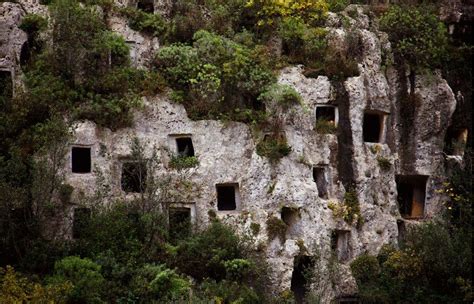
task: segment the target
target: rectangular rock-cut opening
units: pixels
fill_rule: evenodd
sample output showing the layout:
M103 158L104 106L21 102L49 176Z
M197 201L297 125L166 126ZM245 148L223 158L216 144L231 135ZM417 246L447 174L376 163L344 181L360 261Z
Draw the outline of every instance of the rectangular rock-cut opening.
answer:
M122 165L121 182L121 186L122 190L128 193L140 193L144 192L146 188L147 172L146 164L143 162L123 162Z
M176 140L177 152L178 156L183 157L190 157L195 156L193 144L192 139L191 137L177 137Z
M181 240L187 238L191 233L191 209L186 207L171 207L168 209L169 221L169 235L171 240Z
M138 9L146 13L154 14L154 1L152 0L139 0L137 4L137 9Z
M313 180L316 184L318 192L318 196L321 198L326 199L328 198L328 191L327 170L327 166L317 166L313 167Z
M402 217L415 219L424 217L425 200L426 192L426 185L428 176L422 175L397 175L396 178L398 196L397 197L399 208Z
M239 193L239 187L237 183L230 183L226 184L216 184L217 198L217 206L219 211L226 211L237 210L238 206L240 202Z
M350 257L351 253L350 244L350 238L351 234L350 231L346 230L334 230L331 236L331 249L336 253L337 259L341 262L347 261Z
M299 212L297 208L284 206L284 207L281 208L281 218L284 223L289 227L291 227L295 225L298 221L300 217L300 216Z
M367 111L364 113L363 128L363 138L364 142L377 143L382 142L382 137L384 129L384 114L376 112L371 111Z
M291 291L293 292L296 303L303 303L308 290L309 285L315 264L315 259L311 256L299 255L294 258L294 262L292 275L291 282Z
M452 155L463 156L468 136L468 128L462 128L454 129L448 128L445 138L445 147L444 152L448 155Z
M13 86L12 75L10 71L0 70L0 106L2 106L2 103L9 101L13 96Z
M320 105L316 106L316 121L320 121L322 120L337 125L337 107L329 105Z
M75 173L90 173L91 171L91 148L89 147L72 147L71 152L71 160L72 172Z
M75 208L73 212L73 222L72 233L73 238L77 239L83 237L85 229L87 228L91 215L91 210L88 208Z

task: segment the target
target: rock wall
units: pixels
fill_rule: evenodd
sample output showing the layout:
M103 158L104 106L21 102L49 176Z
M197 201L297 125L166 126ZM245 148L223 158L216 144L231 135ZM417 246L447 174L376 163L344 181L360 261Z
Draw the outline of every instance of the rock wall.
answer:
M251 223L260 225L259 233L253 236L256 249L264 252L272 270L272 284L277 292L290 288L294 259L298 254L319 255L330 261L333 231L348 231L348 257L338 262L338 270L334 277L323 279L334 283L330 286L315 283L327 300L336 296L355 294L357 290L348 265L352 259L363 253L376 254L384 244L397 244L400 224L405 221L409 224L417 221L402 218L397 203L396 175L428 175L423 220L435 216L442 199L436 192L445 175L443 149L445 133L456 106L456 100L450 87L437 72L427 75L417 75L415 81L395 67L384 66L382 54L390 53L390 46L386 34L379 32L363 8L358 6L350 6L340 15L330 14L328 29L337 39L346 36L350 29L362 38L362 55L358 65L360 75L338 83L332 82L324 75L309 79L304 75L302 66L287 67L280 71L279 82L293 86L302 96L302 104L293 106L284 116L284 130L292 152L275 164L256 154L256 144L263 134L256 134L247 124L206 120L190 121L183 106L171 102L165 94L144 100L144 107L134 114L134 127L113 132L99 127L89 121L75 122L70 146L90 147L93 171L87 174L72 174L70 154L63 170L67 183L74 187L72 209L83 204L83 198L94 195L99 181L110 185L110 201L117 199L132 199L137 195L124 193L121 189L122 164L130 155L130 140L135 137L145 144L148 156L155 151L160 162L153 174L157 176L172 176L176 184L166 198L171 203L179 203L191 208L196 229L209 223L209 210L213 210L220 219L233 225L240 231L252 235ZM19 54L27 36L17 27L25 13L20 4L0 3L0 69L12 70L16 82L20 82ZM159 42L130 29L125 20L118 16L110 16L108 21L111 28L125 37L132 47L132 60L135 65L145 67L159 46ZM175 137L184 134L191 136L199 166L179 172L168 165L172 154L176 149ZM334 215L328 205L343 201L348 187L354 187L361 209L363 225L350 225ZM285 239L269 239L266 230L267 219L272 216L281 217L281 208L286 206L298 211L296 219L288 230ZM319 134L315 129L316 107L320 105L332 105L338 108L339 130L337 134ZM217 211L216 183L238 183L238 199L236 211ZM364 142L364 116L366 112L375 113L382 118L379 143ZM313 175L314 166L324 166L327 182L327 198L320 197ZM33 7L26 11L46 12L39 4L20 1L23 7ZM349 28L342 28L341 15L349 21ZM380 159L390 162L389 168L381 168ZM402 102L404 95L417 97ZM71 227L65 224L71 219L64 219L64 227Z

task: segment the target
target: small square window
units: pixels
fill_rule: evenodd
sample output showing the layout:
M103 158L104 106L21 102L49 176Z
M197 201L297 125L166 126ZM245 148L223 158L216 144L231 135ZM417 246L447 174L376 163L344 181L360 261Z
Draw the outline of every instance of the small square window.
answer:
M398 203L401 215L406 218L422 218L424 215L425 202L426 188L426 183L429 176L417 175L396 175L397 191L398 195L397 196Z
M351 254L350 243L350 238L351 234L350 231L344 230L336 230L332 232L331 241L331 246L332 250L336 253L338 260L341 262L348 261L346 260L350 259Z
M324 166L316 166L318 167L313 167L313 179L316 184L318 192L318 196L321 198L326 199L328 198L328 184L326 174L326 167Z
M88 208L76 208L74 209L73 220L73 238L77 239L83 237L85 229L87 228L88 223L91 216L91 210Z
M195 155L194 153L194 149L191 137L177 137L176 140L177 150L177 154L182 157L191 157Z
M75 173L90 173L91 171L91 148L89 147L72 147L71 154L72 168L72 172Z
M146 164L142 162L124 162L122 165L121 184L122 190L128 193L141 193L145 191L146 185L147 175L147 171Z
M227 211L236 210L239 202L238 191L238 184L216 184L217 195L217 199L218 203L217 206L219 211Z
M191 209L184 207L170 207L168 212L169 214L169 234L171 240L178 240L183 239L189 236L191 232Z
M379 113L371 112L364 113L363 130L363 138L364 142L376 143L380 143L383 132L384 120L384 115Z
M317 106L316 109L316 119L317 121L322 120L336 124L336 107L332 106Z

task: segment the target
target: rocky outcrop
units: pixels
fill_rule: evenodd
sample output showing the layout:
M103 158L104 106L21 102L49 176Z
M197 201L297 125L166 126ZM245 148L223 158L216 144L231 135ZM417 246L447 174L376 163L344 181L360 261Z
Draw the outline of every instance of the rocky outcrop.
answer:
M352 259L363 253L376 254L384 244L396 245L402 218L397 200L397 175L426 176L426 193L424 203L423 218L429 218L435 215L442 198L437 192L444 175L443 140L457 103L452 90L437 72L416 76L414 81L394 67L384 65L382 54L390 54L390 45L385 34L378 31L361 6L349 6L344 13L350 28L343 28L339 15L331 14L328 24L330 32L343 36L350 30L362 39L362 54L358 64L360 75L341 82L333 82L323 75L313 78L306 77L302 66L287 67L280 71L279 82L294 87L302 96L302 104L292 106L285 114L283 128L292 152L275 164L256 153L256 145L261 136L254 133L249 126L241 123L206 120L194 121L189 119L183 106L171 102L165 94L144 100L144 107L135 113L134 127L116 131L100 128L90 121L76 122L70 146L91 148L92 172L83 174L71 173L71 154L62 170L67 182L74 187L73 200L76 207L84 203L83 197L96 195L98 184L110 184L109 201L134 198L135 194L125 194L121 187L122 164L130 157L130 142L135 136L145 145L148 156L154 152L159 163L152 174L158 177L173 176L168 186L173 189L162 199L189 207L197 229L209 222L209 211L214 211L220 219L233 225L241 232L252 236L257 250L264 251L272 270L272 284L277 292L290 289L295 257L302 254L322 257L321 269L325 269L334 249L340 253L338 271L330 277L321 278L328 284L314 283L326 299L357 293L357 289L348 265ZM26 41L26 34L16 27L25 13L18 4L0 3L0 68L21 73L18 62L22 44ZM159 42L131 30L121 16L111 16L108 21L111 28L125 37L132 47L132 60L138 66L145 67L159 46ZM176 138L184 135L191 138L199 163L197 167L180 171L171 168L170 161L176 149ZM348 224L328 207L343 201L345 192L355 191L360 206L361 224ZM284 239L270 239L266 231L267 220L273 216L280 218L282 207L289 207L296 212ZM329 105L336 108L335 120L340 125L337 134L319 134L315 128L317 107ZM218 211L216 189L217 184L236 184L236 211ZM314 179L314 168L322 168L325 196ZM252 225L260 227L259 232L252 231ZM338 239L336 232L343 232L345 236ZM376 139L366 140L374 132Z

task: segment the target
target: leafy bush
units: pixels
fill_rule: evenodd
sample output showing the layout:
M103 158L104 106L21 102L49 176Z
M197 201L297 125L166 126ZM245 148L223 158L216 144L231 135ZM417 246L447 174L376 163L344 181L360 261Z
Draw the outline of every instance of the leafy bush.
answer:
M197 293L203 294L206 298L211 299L218 303L231 303L254 304L263 303L263 300L261 296L259 296L255 290L246 285L243 285L237 282L224 280L218 282L211 280L207 280L202 283Z
M184 278L176 273L174 270L168 268L164 265L146 264L136 271L137 273L132 280L131 287L135 295L139 296L141 301L151 302L159 300L162 301L178 299L188 295L191 285L188 279Z
M147 13L141 10L134 8L128 7L120 9L120 12L125 16L129 18L129 26L134 30L146 33L147 34L158 37L162 37L167 31L168 27L164 19L159 14Z
M287 143L286 138L278 136L275 139L275 136L264 138L264 139L257 144L256 149L257 154L261 156L266 157L272 162L280 160L283 157L288 155L291 151L291 147Z
M300 18L305 22L311 24L320 24L326 17L328 9L327 3L325 1L317 0L296 0L282 1L274 0L270 1L258 0L247 0L246 7L255 10L258 18L258 24L259 26L275 24L282 19L294 17Z
M199 160L194 156L188 156L190 157L184 156L172 156L171 160L170 161L170 167L179 170L195 167L199 165Z
M101 273L101 267L89 259L84 259L74 256L69 256L55 263L54 270L54 275L48 279L52 282L64 283L69 282L73 284L73 288L68 297L70 301L75 302L102 303L100 298L103 285L104 279Z
M381 29L387 32L391 41L396 58L418 68L434 68L439 67L443 59L447 54L447 45L448 43L446 27L437 17L433 11L426 7L405 7L393 5L381 18L380 23Z
M234 234L232 229L219 222L214 221L207 229L191 238L180 243L177 250L177 255L179 259L176 266L180 271L189 275L196 279L201 280L205 278L210 278L219 280L225 278L226 273L224 263L227 261L242 258L242 247L239 238ZM186 260L186 263L181 262Z
M159 50L156 59L156 64L173 89L182 91L181 99L191 117L199 119L206 118L217 118L224 113L233 117L235 109L253 109L254 102L263 90L276 79L259 56L250 49L229 39L201 30L194 34L193 47L181 44L174 44Z
M68 295L72 287L70 283L52 284L45 286L37 282L32 281L14 270L14 268L10 266L6 266L6 268L0 268L0 303L65 303Z
M23 17L23 18L19 27L21 29L30 35L34 35L47 28L48 23L47 20L43 17L39 15L35 14L28 14Z
M269 104L275 103L283 108L287 108L295 104L301 103L302 99L298 92L292 87L288 85L280 84L276 83L268 87L265 92L262 93L259 97L259 99Z
M266 223L267 229L266 227L267 234L269 239L272 240L276 237L279 237L282 242L285 240L286 231L288 227L280 218L273 216L272 216L267 219Z
M325 119L319 119L316 121L315 128L316 132L320 134L335 134L337 131L337 126L336 126L334 121L330 121Z
M360 211L360 207L356 191L353 189L349 189L344 195L344 199L342 204L338 203L330 202L327 207L332 210L335 217L342 218L346 222L351 225L356 224L358 226L362 225L364 220L361 215Z
M254 266L251 261L250 261L246 259L232 259L234 260L225 261L224 264L227 279L231 280L232 281L240 281L244 278L247 277L249 272L253 270Z
M334 12L339 12L343 10L350 4L351 4L351 1L345 0L328 0L328 3L329 11Z
M291 63L302 63L309 67L317 66L325 55L327 47L327 41L326 36L327 32L324 28L318 27L312 27L305 23L301 18L292 17L284 19L278 26L278 33L282 40L282 51L284 55L286 55Z
M472 282L470 278L472 268L471 249L472 243L468 240L472 237L460 231L448 231L444 223L425 223L408 232L407 239L402 248L397 250L392 247L384 247L377 257L363 255L355 259L351 264L352 272L356 279L359 289L359 295L364 303L405 303L409 302L426 303L462 303L472 301L473 297L472 288Z

